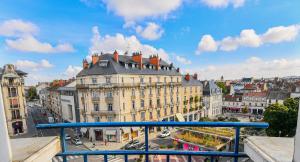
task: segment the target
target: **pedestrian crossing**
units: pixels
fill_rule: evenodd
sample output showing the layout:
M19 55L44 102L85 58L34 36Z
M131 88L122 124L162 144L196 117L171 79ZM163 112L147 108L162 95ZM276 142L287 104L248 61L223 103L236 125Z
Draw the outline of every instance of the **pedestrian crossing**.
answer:
M76 155L72 156L67 156L67 161L69 162L69 161L71 162L75 160L80 160L80 158L82 162L83 160L82 156ZM110 156L108 158L108 162L123 162L124 160L123 158ZM52 158L52 162L63 162L63 158L61 156L57 156ZM97 160L99 160L104 161L104 157L100 155L101 156L96 156L98 157Z

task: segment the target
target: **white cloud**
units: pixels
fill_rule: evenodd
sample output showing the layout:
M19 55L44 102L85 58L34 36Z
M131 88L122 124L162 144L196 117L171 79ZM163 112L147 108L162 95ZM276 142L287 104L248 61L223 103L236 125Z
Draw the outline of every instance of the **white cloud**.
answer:
M124 18L126 22L140 20L149 17L165 17L171 12L175 10L182 4L182 0L165 0L161 1L153 0L103 0L103 1L107 6L108 10L113 11L115 14Z
M267 32L262 35L262 38L264 42L271 43L287 42L292 41L296 38L299 33L300 25L293 25L289 26L280 26L271 28L267 30Z
M299 33L300 27L300 25L291 25L286 27L282 26L274 27L270 28L264 33L260 35L256 34L256 32L252 29L245 29L241 31L239 36L233 37L230 36L226 37L219 41L215 41L213 37L210 35L204 35L201 39L198 45L198 47L196 51L196 55L202 52L214 52L218 50L225 51L232 51L237 49L240 47L250 47L255 48L267 43L274 43L289 42L295 40Z
M198 67L191 69L186 69L191 72L195 72L199 73L201 79L219 79L222 75L227 79L237 79L243 77L251 77L251 76L259 78L262 77L272 77L279 76L277 77L300 75L300 59L287 59L285 58L269 60L264 60L260 58L256 57L252 57L242 62L234 64L216 65L210 65L204 68Z
M30 34L30 35L35 34L37 33L39 29L38 28L35 24L21 20L17 19L10 19L12 20L7 20L1 23L0 24L0 36L4 36L9 37L13 36L13 37L25 35Z
M16 39L6 39L5 41L7 46L10 48L20 51L29 52L46 53L50 53L69 52L73 52L74 50L73 46L71 44L65 43L54 46L50 44L45 42L41 42L37 40L37 39L30 35L29 35Z
M136 33L137 33L144 38L150 40L155 40L160 38L164 32L164 30L157 24L153 22L149 22L148 24L147 22L147 26L143 28L142 26L137 26L136 29Z
M244 5L245 1L246 0L201 0L203 4L204 4L210 7L215 8L225 8L229 6L230 5L231 5L235 8L242 7Z
M54 66L54 65L49 62L48 60L44 59L43 58L40 62L36 62L27 60L17 60L15 64L18 68L31 70L35 70L34 71L46 68L50 68Z
M201 40L198 44L198 48L196 52L198 54L200 54L202 52L212 52L216 51L218 47L217 43L213 38L211 35L204 35L201 39Z
M175 57L178 62L182 64L188 65L192 63L191 60L189 60L184 57L181 56L177 56Z
M93 36L91 40L92 45L89 50L91 54L95 53L108 52L112 53L113 51L118 50L119 54L124 54L126 50L127 51L128 51L130 55L132 52L141 51L143 55L143 57L149 57L150 55L157 54L159 55L159 57L167 61L169 61L169 55L161 48L156 48L150 45L144 44L143 44L134 36L125 36L122 34L118 33L112 36L110 35L105 35L103 38L100 34L97 26L92 27L93 35ZM90 59L90 55L86 58Z
M64 74L65 74L67 78L71 78L76 76L82 69L83 68L79 66L75 66L69 65L65 71Z

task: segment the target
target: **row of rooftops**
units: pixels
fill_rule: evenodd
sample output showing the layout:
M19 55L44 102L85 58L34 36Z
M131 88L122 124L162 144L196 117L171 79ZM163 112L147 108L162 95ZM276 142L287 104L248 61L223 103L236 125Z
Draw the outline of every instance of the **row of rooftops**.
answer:
M283 100L290 97L290 93L286 91L276 91L270 90L272 91L256 92L245 93L241 95L225 95L224 98L225 101L237 101L237 100L241 101L242 97L259 97L264 98L264 97L268 99L272 99Z

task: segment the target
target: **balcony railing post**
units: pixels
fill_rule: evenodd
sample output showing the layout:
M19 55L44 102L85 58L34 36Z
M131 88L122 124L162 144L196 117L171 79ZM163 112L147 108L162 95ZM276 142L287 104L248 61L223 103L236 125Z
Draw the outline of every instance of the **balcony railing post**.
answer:
M235 142L234 151L235 157L234 158L234 162L238 162L238 158L239 148L239 141L240 131L240 127L236 127L235 130Z
M126 155L128 154L124 155L124 162L128 162L128 155Z
M170 155L167 155L166 162L170 162Z
M87 155L83 155L84 162L88 162L88 160Z
M149 149L148 136L148 131L149 127L147 126L145 126L145 150L147 153ZM150 161L149 160L149 158L148 154L146 154L145 159L146 162Z
M214 156L211 156L210 161L210 162L214 162Z
M60 134L61 146L62 153L66 152L66 147L65 134L63 126L60 130ZM67 159L65 155L63 157L63 162L67 162Z
M104 157L104 162L108 162L108 155L105 154Z
M192 162L192 156L190 155L188 155L188 162Z

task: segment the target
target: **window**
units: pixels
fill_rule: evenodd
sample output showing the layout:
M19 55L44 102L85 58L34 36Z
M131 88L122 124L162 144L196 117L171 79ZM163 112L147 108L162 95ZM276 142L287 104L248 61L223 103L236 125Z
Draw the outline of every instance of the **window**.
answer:
M132 89L132 96L135 96L135 91L136 90Z
M94 103L94 111L99 111L99 104L98 103Z
M152 88L150 86L149 90L149 94L152 95Z
M144 83L144 78L142 76L140 79L140 83Z
M123 116L123 121L126 122L126 116Z
M149 112L149 117L151 121L153 118L153 113L151 112Z
M141 112L141 121L145 121L146 120L145 117L145 112Z
M111 103L109 104L108 105L108 111L113 111L113 108Z
M111 78L110 77L106 77L106 83L111 83Z
M135 122L136 120L136 115L134 114L132 114L132 121Z
M100 117L94 117L94 121L96 122L100 122Z
M179 82L179 78L177 76L177 84Z
M20 119L21 118L19 110L12 110L11 112L12 116L12 120L16 119Z
M124 78L122 76L121 81L122 79L122 83L124 83Z
M160 110L157 110L157 117L160 118Z
M166 77L164 77L164 83L166 83Z
M122 93L123 98L125 94L125 90L123 88Z
M158 97L157 102L157 106L160 106L160 99Z
M97 78L92 78L92 84L96 84L97 82Z
M125 112L125 103L123 103L123 109Z
M94 98L95 97L99 97L99 93L95 91L92 91L92 97Z
M150 98L149 102L149 106L152 107L152 100Z
M17 95L17 89L15 88L8 88L9 97L16 97Z
M81 85L82 84L84 84L84 82L82 78L80 80Z
M72 105L68 104L68 116L69 120L73 120L73 112Z
M112 122L114 120L113 116L108 116L107 119L108 122Z
M152 83L152 79L153 78L149 77L149 83Z
M143 109L144 105L144 100L139 101L141 102L141 106Z
M112 97L113 96L111 91L110 90L107 94L107 97Z
M165 107L164 112L165 117L167 114L167 109Z
M144 97L145 96L143 87L141 90L141 97Z
M176 111L179 112L179 106L176 106Z
M133 99L132 104L132 109L135 109L135 101Z
M174 108L172 107L170 109L172 115L174 112Z

